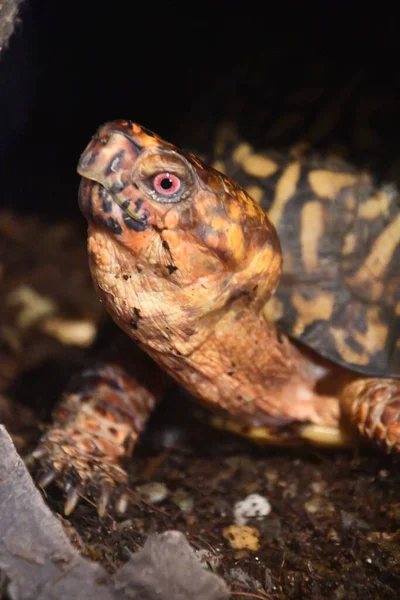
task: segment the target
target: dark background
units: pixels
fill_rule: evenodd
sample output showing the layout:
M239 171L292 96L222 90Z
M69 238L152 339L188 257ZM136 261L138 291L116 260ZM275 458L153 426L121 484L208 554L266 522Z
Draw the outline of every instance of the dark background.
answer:
M129 118L146 126L173 142L207 150L211 147L215 124L231 113L246 124L244 137L262 136L286 110L285 97L293 91L318 84L324 91L310 110L303 127L310 125L320 109L354 82L358 106L336 118L334 141L350 147L349 132L363 102L363 94L372 95L383 90L389 100L374 116L379 121L380 141L374 151L385 164L387 148L396 156L399 125L396 93L399 94L399 48L396 17L385 7L364 3L362 10L324 3L317 11L306 3L240 3L168 2L88 1L78 2L26 0L20 12L21 21L0 64L0 151L1 203L16 209L52 216L78 215L75 201L78 179L74 170L80 153L101 122L116 118ZM303 132L297 129L265 137L267 146L289 145L300 138ZM313 145L323 150L333 140L322 135L312 139ZM362 153L350 153L350 160L369 163Z

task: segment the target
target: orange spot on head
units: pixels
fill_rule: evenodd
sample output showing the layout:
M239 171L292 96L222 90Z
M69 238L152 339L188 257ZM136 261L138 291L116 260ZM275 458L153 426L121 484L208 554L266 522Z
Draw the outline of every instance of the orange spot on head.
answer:
M211 225L213 229L218 232L223 232L228 230L230 225L228 221L224 216L220 215L216 215L212 220Z
M245 248L244 236L242 230L240 226L235 224L232 224L229 230L227 235L229 248L233 254L236 260L240 260L243 256Z
M169 229L175 229L178 227L179 223L179 216L178 212L172 209L167 212L167 213L164 218L164 222L165 226Z
M220 239L218 234L214 231L212 231L207 233L205 240L206 244L210 247L216 249L218 248Z

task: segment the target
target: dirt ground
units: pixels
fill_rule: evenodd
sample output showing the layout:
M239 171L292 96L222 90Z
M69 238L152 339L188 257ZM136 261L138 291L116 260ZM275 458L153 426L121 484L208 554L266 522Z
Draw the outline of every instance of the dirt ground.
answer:
M236 598L393 599L400 597L400 488L399 457L386 456L372 450L333 451L259 448L228 434L212 430L196 418L190 400L177 390L156 412L137 452L129 464L130 484L135 498L122 520L108 515L101 520L90 502L82 501L70 518L63 520L63 497L55 486L47 488L47 502L63 521L74 543L84 555L102 563L112 573L142 546L149 533L175 529L182 531L206 563L226 580ZM0 315L0 408L2 416L22 454L32 448L68 378L85 363L95 333L105 326L105 317L92 289L86 264L85 227L69 222L47 222L4 211L0 215L0 289L2 308ZM266 499L272 508L262 519L251 518L245 525L253 529L226 530L235 524L233 512L235 503L255 493ZM238 539L243 541L238 549L232 546Z

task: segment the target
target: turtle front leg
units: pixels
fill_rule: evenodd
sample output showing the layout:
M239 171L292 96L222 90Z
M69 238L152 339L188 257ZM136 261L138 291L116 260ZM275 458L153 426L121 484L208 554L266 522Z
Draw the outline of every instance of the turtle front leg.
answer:
M385 378L360 378L344 385L340 397L343 412L348 416L351 421L358 429L361 435L368 438L389 452L400 452L400 380Z
M99 516L104 516L112 498L117 512L123 513L127 505L127 496L126 492L127 474L122 465L124 459L131 456L138 438L164 389L166 381L162 374L156 375L157 366L152 364L153 374L147 377L147 365L144 360L137 368L138 378L132 377L118 364L102 363L84 371L74 378L56 407L52 425L42 437L37 448L32 454L32 459L40 462L38 482L42 488L54 481L66 492L65 515L71 514L81 497L88 495L95 499Z

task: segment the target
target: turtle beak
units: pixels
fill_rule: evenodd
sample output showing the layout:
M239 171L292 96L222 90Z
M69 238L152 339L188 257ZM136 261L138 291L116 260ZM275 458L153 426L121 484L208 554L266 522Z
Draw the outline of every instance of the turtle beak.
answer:
M129 136L117 131L111 131L100 135L96 135L90 142L82 154L78 164L77 170L80 175L86 178L94 180L101 184L109 190L113 186L121 186L121 174L125 172L129 174L140 152L140 149Z
M143 231L149 223L150 213L132 178L132 170L141 151L141 147L126 130L126 122L112 122L101 127L83 152L78 163L77 171L83 177L79 191L79 205L83 214L89 221L104 225L114 233L120 230L125 226L135 231Z

